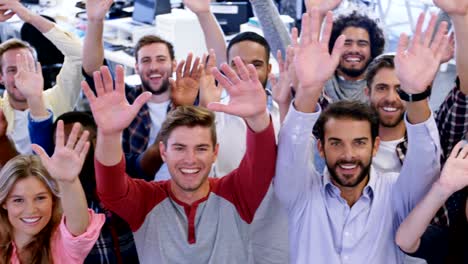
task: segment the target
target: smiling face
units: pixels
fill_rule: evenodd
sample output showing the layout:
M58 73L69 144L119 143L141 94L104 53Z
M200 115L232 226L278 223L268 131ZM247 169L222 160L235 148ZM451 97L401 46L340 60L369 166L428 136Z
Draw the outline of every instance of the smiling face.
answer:
M5 87L9 97L11 104L15 109L19 110L23 110L27 108L27 104L26 99L22 93L18 89L15 84L15 79L14 77L17 72L17 67L16 58L17 54L29 56L33 59L33 56L30 51L26 48L17 48L8 50L4 53L0 59L2 60L2 67L0 77L1 81Z
M239 56L245 65L251 64L255 66L259 79L265 89L269 75L271 71L271 65L269 64L267 51L266 51L265 47L258 43L257 42L245 40L237 43L233 45L229 51L229 62L231 67L238 73L236 66L233 60L235 57Z
M339 63L338 71L340 74L351 79L361 79L368 65L371 60L371 52L370 39L369 34L366 29L357 27L348 27L343 30L341 34L345 35L346 39L344 47L344 51Z
M167 141L167 146L162 141L160 144L160 150L162 158L167 165L172 179L171 189L177 197L181 194L194 194L200 198L205 196L209 189L209 184L207 177L211 170L212 164L215 162L218 150L218 145L214 146L211 129L207 127L197 126L194 127L180 126L171 131Z
M172 60L167 45L163 43L151 43L153 44L146 45L140 48L137 55L138 60L135 66L135 68L141 79L142 85L144 89L156 95L169 94L169 79L172 75L172 73L175 68L176 64L175 60Z
M388 68L381 68L374 76L370 89L370 102L372 107L376 109L379 117L380 125L384 127L392 128L402 124L406 107L405 103L400 98L396 90L400 87L400 83L397 77L394 69Z
M13 228L14 237L18 244L25 244L41 231L49 222L52 216L53 204L53 197L47 186L36 177L34 176L30 176L25 178L17 180L2 206L7 212L9 221Z
M318 146L321 156L324 157L333 183L339 187L355 187L362 183L367 182L372 158L377 152L379 141L378 137L373 143L371 133L371 124L367 121L354 120L349 118L343 119L331 118L325 123L324 130L324 142L319 141Z

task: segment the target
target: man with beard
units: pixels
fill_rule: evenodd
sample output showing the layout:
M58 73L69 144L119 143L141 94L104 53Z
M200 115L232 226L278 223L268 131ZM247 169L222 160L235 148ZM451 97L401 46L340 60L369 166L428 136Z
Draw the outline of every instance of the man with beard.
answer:
M372 161L378 150L380 141L378 116L367 104L354 101L343 101L331 104L322 113L318 102L325 82L333 75L343 53L346 37L342 35L336 39L336 43L330 56L328 48L333 20L332 14L328 12L323 32L318 8L304 15L301 41L296 52L295 65L300 85L280 133L276 175L274 181L275 193L286 208L289 218L290 251L292 263L403 263L404 256L394 241L396 229L413 207L428 190L439 173L440 165L440 152L438 132L433 116L427 104L427 90L439 66L443 51L448 42L441 29L437 33L434 43L430 43L430 37L435 25L434 15L424 36L421 31L424 16L420 17L415 35L408 49L409 39L402 34L396 58L396 72L400 82L401 95L409 100L404 121L406 126L409 145L407 156L400 173L383 173L373 168ZM325 159L327 167L323 175L319 175L310 162L314 153L309 133L316 122L318 131L318 151Z
M368 66L372 60L383 52L385 40L382 30L378 26L376 22L367 16L354 11L352 14L339 16L334 23L329 45L330 52L331 51L337 38L341 35L346 35L345 48L340 60L340 62L333 77L326 83L324 95L330 98L332 103L341 100L358 100L366 103L368 99L364 91L366 85L365 74Z
M161 125L169 111L180 105L193 105L198 94L200 73L199 58L195 59L192 66L193 55L189 54L186 59L176 63L173 44L157 36L147 35L138 40L135 46L135 69L141 80L141 85L134 87L126 85L126 96L131 104L140 94L147 91L152 94L151 98L140 110L138 114L123 134L122 143L127 162L127 172L136 177L143 177L148 180L153 180L155 175L145 175L138 166L140 155L155 142ZM93 0L87 9L88 17L88 28L83 47L84 51L96 56L83 56L83 69L86 80L93 90L99 88L94 86L93 77L100 69L104 60L103 35L103 24L109 1L101 1ZM162 180L170 178L166 167L164 165L155 177ZM176 74L177 79L171 80L174 70Z

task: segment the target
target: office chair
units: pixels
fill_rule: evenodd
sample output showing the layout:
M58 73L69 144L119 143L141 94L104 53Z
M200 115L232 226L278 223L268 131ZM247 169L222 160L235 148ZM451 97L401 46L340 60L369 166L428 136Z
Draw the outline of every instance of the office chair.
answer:
M42 33L29 23L24 23L20 31L21 39L29 43L36 49L38 57L38 61L41 63L44 80L44 89L52 88L56 83L56 77L60 71L64 60L64 56L55 46L52 42L42 35ZM54 19L46 16L42 16L49 20L55 22Z

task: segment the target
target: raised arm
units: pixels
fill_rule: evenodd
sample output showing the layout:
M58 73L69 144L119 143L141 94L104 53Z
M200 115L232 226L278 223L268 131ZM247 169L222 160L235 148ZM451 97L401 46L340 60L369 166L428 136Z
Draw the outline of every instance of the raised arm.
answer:
M245 66L240 57L235 57L234 60L238 74L230 67L225 63L222 64L221 69L225 75L221 74L219 70L215 68L213 70L214 75L219 82L227 91L230 95L229 101L227 105L219 103L209 103L208 108L212 110L238 116L244 119L247 124L247 146L246 153L238 168L231 173L219 180L217 187L214 191L233 203L244 220L249 223L253 220L256 210L265 196L274 174L276 155L276 147L273 126L267 111L266 94L258 78L257 71L253 65L249 65Z
M29 23L39 30L40 32L45 33L49 31L54 27L54 23L46 19L38 14L31 11L20 3L19 1L11 0L0 0L0 10L10 10L16 14L22 20L27 23Z
M408 148L402 168L394 189L394 206L401 222L428 190L439 174L440 168L440 140L436 124L428 105L428 98L415 102L407 102L406 124L408 139ZM426 31L422 34L422 26L424 22L424 14L420 14L418 21L415 34L408 49L408 39L406 35L401 36L395 60L396 73L401 83L400 89L409 94L420 94L427 90L431 84L439 67L444 51L448 44L448 38L444 33L447 26L445 22L440 26L433 43L430 39L433 33L437 17L432 15Z
M318 101L326 81L332 76L338 64L344 45L344 36L340 36L337 40L331 56L327 49L333 22L333 17L331 11L326 15L322 37L320 38L322 23L318 9L315 8L303 15L301 40L296 50L294 62L299 85L296 92L296 96L289 110L279 135L278 156L274 188L279 200L289 209L301 202L309 191L316 172L311 162L313 153L313 142L311 138L312 129L319 115Z
M81 133L81 125L77 124L74 125L66 143L65 140L63 121L59 121L57 126L56 135L55 150L53 156L49 157L45 151L39 145L33 145L33 149L39 156L44 166L50 174L58 183L61 195L61 205L66 219L65 223L68 230L73 236L79 236L85 232L89 224L89 217L86 199L82 186L79 179L79 175L85 160L90 144L88 140L89 132L85 131Z
M96 97L85 81L82 82L83 90L90 103L90 106L98 128L95 156L96 182L97 192L104 206L116 213L129 223L133 230L137 230L143 222L147 212L155 205L154 201L164 195L163 191L154 193L147 193L153 191L152 185L156 183L142 180L132 179L125 174L125 163L123 159L123 152L121 142L122 132L129 125L143 105L151 98L151 92L145 92L138 96L132 105L128 104L125 94L124 69L119 64L116 68L115 85L108 67L101 67L101 71L93 73L97 95Z
M210 10L210 4L211 0L184 0L183 4L196 14L201 26L204 33L205 41L206 45L208 49L214 49L215 52L218 58L218 63L227 62L226 46L226 42L224 38L224 34L214 15Z
M288 31L281 19L278 10L274 4L273 0L250 0L255 13L262 27L263 32L266 39L271 47L273 51L281 50L282 54L286 54L286 49L289 44L290 46L291 40Z
M457 73L460 79L460 87L462 92L466 95L468 95L468 54L465 52L468 48L468 44L465 39L468 39L468 0L434 0L434 4L440 8L447 13L448 13L453 23L455 32L456 49L457 49L456 55L457 69Z
M94 71L98 71L104 60L103 33L104 20L107 12L114 0L86 0L87 28L85 37L83 43L83 54L88 54L93 56L83 56L83 69L87 75L91 76Z
M408 253L413 253L417 251L421 244L421 238L437 211L452 194L468 185L468 159L466 158L468 153L468 145L464 142L460 142L455 146L442 171L440 178L433 184L431 189L417 205L400 225L396 234L396 242L401 249ZM438 243L435 239L432 243Z

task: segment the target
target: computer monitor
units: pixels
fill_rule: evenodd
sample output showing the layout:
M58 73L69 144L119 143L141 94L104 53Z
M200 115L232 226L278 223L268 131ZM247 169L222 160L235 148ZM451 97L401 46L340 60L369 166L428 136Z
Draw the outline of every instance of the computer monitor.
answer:
M224 33L227 35L235 34L240 32L240 25L247 22L249 18L253 16L252 8L249 2L244 0L245 1L227 2L223 2L211 3L211 9L213 12Z
M29 4L39 4L39 0L21 0L20 2L22 3Z
M154 24L155 16L157 15L169 13L171 12L171 5L170 0L134 0L134 9L132 17L132 21L148 24Z

